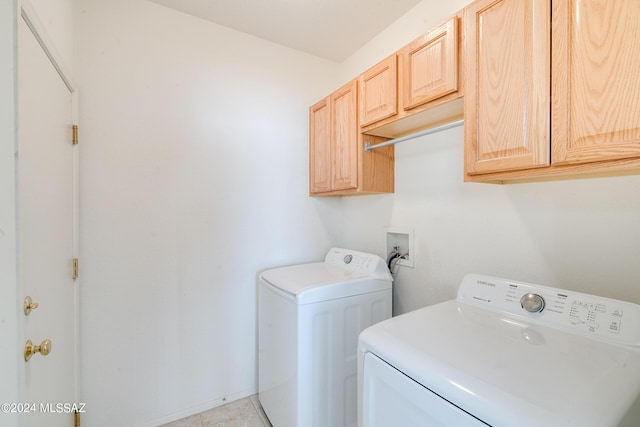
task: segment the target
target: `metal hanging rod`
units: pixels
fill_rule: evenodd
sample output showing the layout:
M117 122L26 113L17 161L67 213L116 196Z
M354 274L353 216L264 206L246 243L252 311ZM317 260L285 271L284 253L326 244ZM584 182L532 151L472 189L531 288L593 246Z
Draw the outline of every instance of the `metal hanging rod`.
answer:
M370 151L374 149L380 148L395 144L409 140L419 137L428 135L449 129L460 126L464 124L464 119L460 119L460 120L449 123L412 134L402 137L390 140L383 143L372 145L369 141L365 141L365 150L366 152Z

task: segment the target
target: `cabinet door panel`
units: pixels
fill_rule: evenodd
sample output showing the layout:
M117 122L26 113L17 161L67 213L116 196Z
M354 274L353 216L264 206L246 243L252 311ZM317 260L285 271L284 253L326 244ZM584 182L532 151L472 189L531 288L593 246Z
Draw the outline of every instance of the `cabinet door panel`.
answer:
M458 18L454 17L447 22L414 41L401 50L400 54L403 62L403 108L408 110L458 90Z
M310 193L318 193L330 191L331 187L331 129L330 98L327 97L310 108L310 143L309 147L310 153Z
M637 74L640 67L640 53L638 45L640 34L640 1L634 0L561 0L553 2L553 78L552 82L553 110L553 146L552 163L557 164L581 163L640 156L640 79Z
M331 151L333 155L331 185L332 190L341 190L358 188L358 144L357 103L357 81L354 80L331 95L331 116L332 124L331 128L332 136L331 141L333 145Z
M550 7L547 1L535 0L482 0L472 3L465 11L463 22L465 27L466 82L465 97L465 172L471 174L545 166L549 164L550 143L549 139L550 35Z
M397 59L395 54L368 70L359 77L360 93L360 125L365 126L394 115L397 113Z

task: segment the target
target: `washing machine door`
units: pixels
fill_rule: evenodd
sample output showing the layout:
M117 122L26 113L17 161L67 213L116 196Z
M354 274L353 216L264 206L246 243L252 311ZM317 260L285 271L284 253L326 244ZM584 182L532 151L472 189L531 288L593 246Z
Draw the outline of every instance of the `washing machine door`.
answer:
M388 364L373 354L369 352L364 355L364 378L361 427L391 427L395 426L412 427L475 427L488 425L455 406Z

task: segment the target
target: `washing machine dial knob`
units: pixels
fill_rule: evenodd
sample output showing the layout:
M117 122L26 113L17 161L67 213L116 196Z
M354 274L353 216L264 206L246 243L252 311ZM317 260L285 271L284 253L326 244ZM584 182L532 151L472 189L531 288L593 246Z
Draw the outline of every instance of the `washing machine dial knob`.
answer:
M348 254L344 256L343 260L345 264L349 264L351 263L353 259L353 255L349 254Z
M545 302L544 298L540 295L532 293L528 293L523 295L520 301L522 308L531 313L537 313L542 311L545 306Z

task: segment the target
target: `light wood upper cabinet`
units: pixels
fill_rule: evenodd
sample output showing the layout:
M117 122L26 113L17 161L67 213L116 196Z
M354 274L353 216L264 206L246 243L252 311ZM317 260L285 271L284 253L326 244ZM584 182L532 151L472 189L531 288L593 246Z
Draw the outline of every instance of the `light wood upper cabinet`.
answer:
M310 174L310 193L317 193L331 191L331 129L330 96L310 107L309 111L310 145L309 149L310 153L309 176Z
M309 108L310 143L309 148L309 175L310 179L309 190L311 195L343 195L394 192L394 150L392 146L369 152L364 152L364 141L358 123L358 90L357 81L353 80L339 89L329 96ZM386 138L366 137L374 143L383 142Z
M458 90L458 17L453 17L443 24L417 39L399 51L399 55L403 65L402 79L403 85L403 109L408 110Z
M358 163L357 142L358 137L357 112L357 82L354 80L336 91L330 96L331 116L331 151L332 157L331 172L331 190L344 190L357 188L358 183L357 178Z
M553 125L552 142L552 160L554 164L571 164L636 157L640 157L640 79L638 75L640 68L640 1L634 0L577 0L573 1L553 1L552 45L552 121Z
M397 114L397 59L395 53L358 77L360 92L360 126L366 126Z
M477 0L464 10L465 69L465 179L472 181L494 181L580 174L610 174L623 169L640 170L640 83L637 77L640 61L637 37L640 32L640 2L636 0Z
M463 17L460 12L434 29L430 30L360 76L360 90L361 128L364 133L392 138L463 118L462 97L463 93L460 21Z
M358 165L357 152L358 129L357 124L357 84L354 80L336 91L328 97L310 107L310 193L314 194L340 190L352 189L357 187L357 169Z
M550 6L547 0L478 0L464 10L466 81L464 106L465 126L465 171L468 176L478 173L548 166L550 160L549 130L550 106Z

